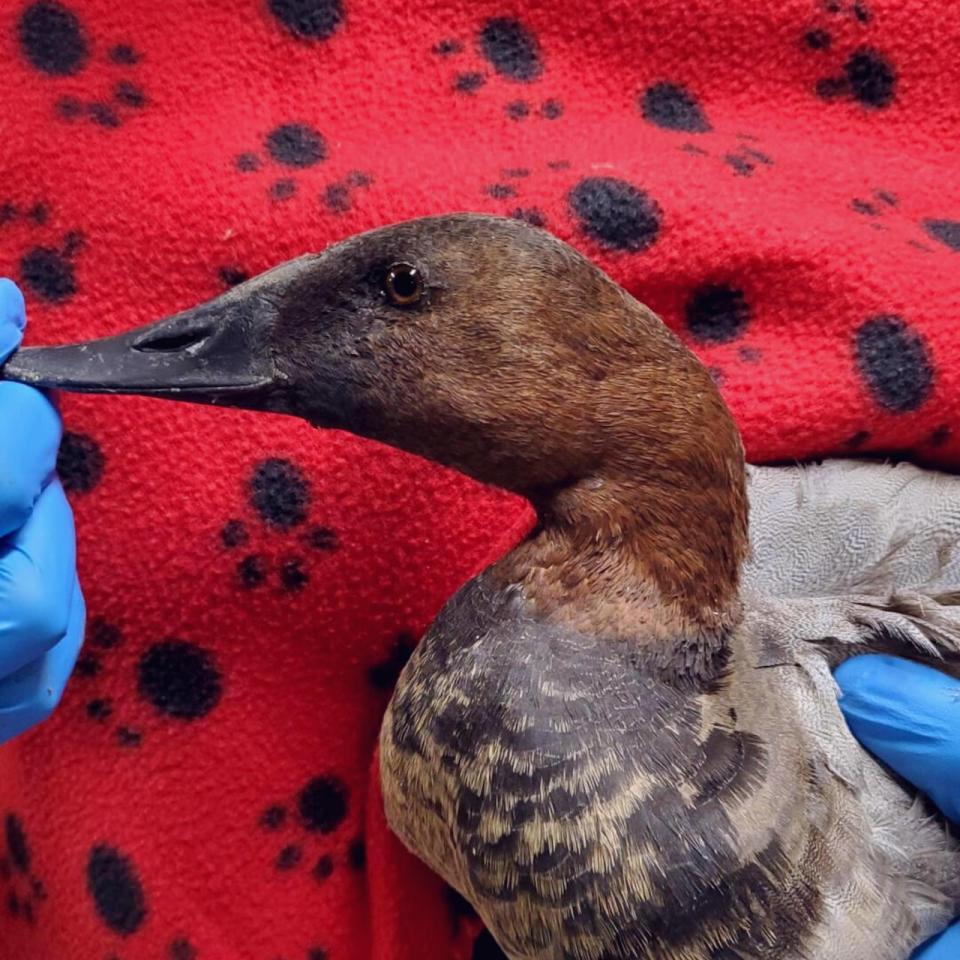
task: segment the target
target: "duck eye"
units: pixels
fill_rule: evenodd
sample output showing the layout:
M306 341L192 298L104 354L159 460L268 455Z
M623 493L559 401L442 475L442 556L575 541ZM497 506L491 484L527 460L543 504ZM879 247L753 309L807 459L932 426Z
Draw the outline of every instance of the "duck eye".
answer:
M424 282L422 273L413 265L405 263L398 263L391 266L387 272L384 282L384 288L387 298L393 305L405 307L414 305L420 301L424 292Z

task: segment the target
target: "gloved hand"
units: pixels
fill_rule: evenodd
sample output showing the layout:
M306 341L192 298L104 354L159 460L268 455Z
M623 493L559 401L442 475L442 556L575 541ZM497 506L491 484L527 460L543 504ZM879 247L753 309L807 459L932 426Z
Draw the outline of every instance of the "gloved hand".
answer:
M845 662L834 673L843 695L839 702L852 732L866 749L928 796L951 821L960 825L960 682L935 669L910 661L884 655L862 655ZM960 925L959 921L914 952L913 960L956 960L960 955Z
M72 513L54 469L61 432L60 417L50 400L38 390L16 383L0 381L0 744L47 718L59 701L82 644L86 612L75 569L75 539ZM0 362L5 361L20 344L25 323L24 300L14 282L0 277Z

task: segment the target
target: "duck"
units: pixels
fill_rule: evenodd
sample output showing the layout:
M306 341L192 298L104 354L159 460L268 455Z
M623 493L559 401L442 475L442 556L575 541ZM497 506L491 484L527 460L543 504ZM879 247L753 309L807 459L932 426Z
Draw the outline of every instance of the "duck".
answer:
M844 723L831 670L854 654L878 651L911 657L960 676L960 479L918 466L839 459L804 465L748 466L737 426L708 371L659 318L578 251L546 231L512 219L467 213L418 218L369 231L271 269L202 304L133 331L80 344L20 349L1 375L40 387L82 392L134 394L290 415L399 448L529 499L537 523L522 542L462 587L444 606L403 669L381 723L379 766L386 820L402 842L472 904L509 960L903 960L960 909L960 849L930 804L860 748Z

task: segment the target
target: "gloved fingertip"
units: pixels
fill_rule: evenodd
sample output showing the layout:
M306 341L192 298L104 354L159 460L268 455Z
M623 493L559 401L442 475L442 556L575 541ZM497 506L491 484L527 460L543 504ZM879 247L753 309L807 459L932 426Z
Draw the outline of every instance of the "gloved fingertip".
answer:
M960 744L956 732L960 727L960 681L932 667L910 660L884 655L866 655L853 658L836 669L835 676L842 693L838 702L850 730L863 747L928 796L949 819L955 820L960 812L956 802L960 795Z
M850 697L866 700L909 697L918 687L933 686L956 686L960 691L960 682L933 667L905 658L884 654L862 654L845 661L835 670L834 675L842 694L841 707L843 698Z
M960 718L960 681L933 667L903 658L877 654L855 657L838 667L834 674L841 694L837 703L858 739L866 739L868 748L875 749L877 745L871 741L876 737L897 739L898 733L905 742L916 740L929 745L934 742L952 743L956 739L952 732Z
M13 352L17 350L21 343L26 323L25 307L23 295L15 283L7 278L0 278L0 362L5 362Z
M960 922L956 922L944 932L929 940L913 954L911 960L956 960L960 955Z
M26 321L25 301L22 292L14 281L10 278L0 277L0 323L11 323L21 332L25 329Z
M890 676L898 671L903 664L908 662L896 657L884 654L862 654L844 661L834 672L834 676L841 690L844 695L865 693L877 684L885 684Z

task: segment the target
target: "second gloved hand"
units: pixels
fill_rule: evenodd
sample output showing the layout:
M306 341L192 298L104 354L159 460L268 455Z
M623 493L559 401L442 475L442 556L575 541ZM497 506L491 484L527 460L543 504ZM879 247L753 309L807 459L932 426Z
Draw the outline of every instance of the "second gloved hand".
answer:
M835 675L843 693L840 704L852 732L866 749L928 796L950 820L960 824L960 682L935 669L910 661L883 655L863 655L847 661L838 668ZM960 921L916 951L912 960L957 960L960 956Z

